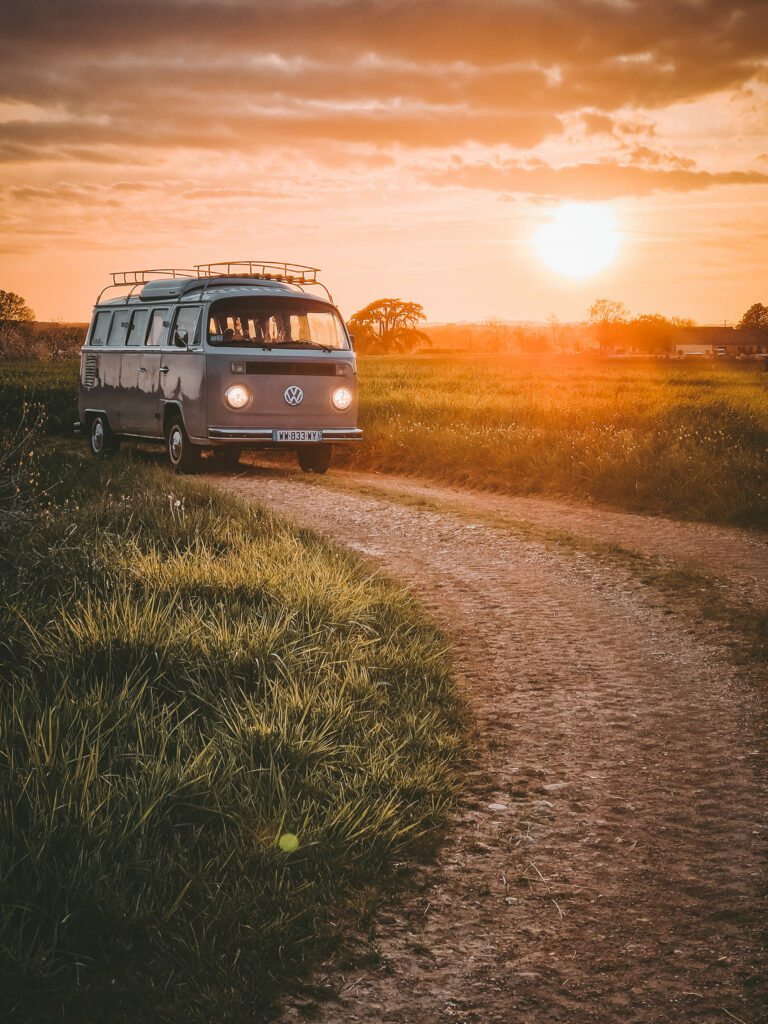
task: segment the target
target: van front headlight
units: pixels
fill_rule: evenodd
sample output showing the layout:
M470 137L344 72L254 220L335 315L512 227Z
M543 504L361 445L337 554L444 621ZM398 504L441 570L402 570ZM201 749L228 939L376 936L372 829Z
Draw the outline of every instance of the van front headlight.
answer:
M349 388L344 387L340 387L333 392L332 399L332 403L335 408L340 411L343 411L349 408L353 400L353 395Z
M249 390L245 385L239 384L235 384L226 389L224 396L226 402L231 408L236 410L244 408L251 401L251 395Z

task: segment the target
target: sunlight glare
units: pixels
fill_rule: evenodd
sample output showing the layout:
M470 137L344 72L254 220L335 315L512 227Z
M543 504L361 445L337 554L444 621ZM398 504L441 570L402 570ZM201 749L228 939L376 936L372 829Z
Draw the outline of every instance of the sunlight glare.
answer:
M568 203L559 207L554 213L551 220L539 228L534 239L535 248L541 258L553 271L572 278L585 278L593 275L609 266L616 260L622 238L614 214L606 207L587 203Z

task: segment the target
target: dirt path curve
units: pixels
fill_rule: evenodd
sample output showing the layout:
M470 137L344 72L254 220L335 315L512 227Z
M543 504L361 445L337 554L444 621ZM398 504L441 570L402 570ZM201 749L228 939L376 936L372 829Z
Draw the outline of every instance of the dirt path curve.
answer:
M479 726L479 759L435 865L420 868L407 902L381 908L367 937L378 952L378 963L329 962L318 971L318 984L332 984L336 995L324 1002L292 1000L283 1021L396 1024L598 1022L638 1023L768 1021L768 991L758 934L766 918L765 871L766 782L761 748L764 713L756 690L738 676L714 641L702 640L682 616L666 614L629 575L594 567L587 559L454 515L304 484L283 474L247 468L240 477L217 482L241 495L254 498L376 559L389 574L412 583L430 608L446 623L457 646L457 661Z
M764 602L768 601L768 535L705 523L683 522L661 515L653 516L613 510L587 504L528 495L507 495L473 491L413 478L405 478L379 473L364 473L336 469L334 476L394 493L437 500L470 512L494 513L549 530L569 532L591 540L616 544L628 550L668 560L684 562L733 581L750 596Z

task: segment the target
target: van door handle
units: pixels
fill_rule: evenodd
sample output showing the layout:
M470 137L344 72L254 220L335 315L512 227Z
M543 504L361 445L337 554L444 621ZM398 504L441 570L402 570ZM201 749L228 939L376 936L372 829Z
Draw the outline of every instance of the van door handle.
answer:
M138 366L138 373L144 373L146 372L146 368L140 366L139 368Z
M166 374L170 371L168 366L160 366L160 372Z

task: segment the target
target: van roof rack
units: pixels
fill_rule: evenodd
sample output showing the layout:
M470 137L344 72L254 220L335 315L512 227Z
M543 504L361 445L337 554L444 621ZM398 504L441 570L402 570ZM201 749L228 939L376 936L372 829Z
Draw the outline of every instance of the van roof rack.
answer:
M319 268L283 262L247 260L233 260L206 264L194 265L199 277L214 277L218 276L235 277L251 277L284 280L290 283L303 284L318 284L318 278Z
M129 287L128 299L132 296L138 286L165 279L177 279L202 280L208 283L217 278L242 278L279 281L300 286L305 284L320 286L331 297L326 286L318 280L319 268L284 262L247 260L233 260L197 265L190 269L166 268L132 270L111 273L112 282L103 288L97 299L97 305L106 291L119 287Z

